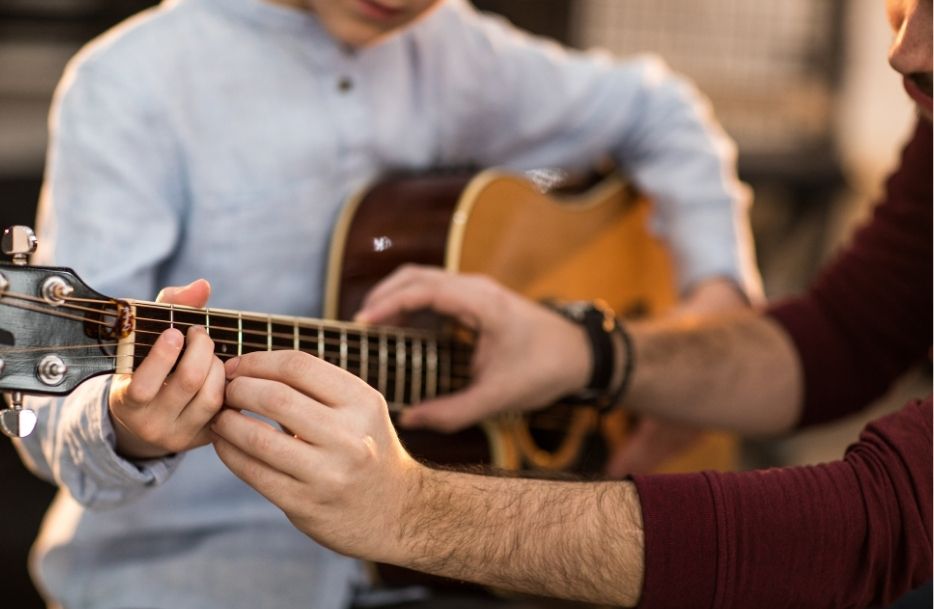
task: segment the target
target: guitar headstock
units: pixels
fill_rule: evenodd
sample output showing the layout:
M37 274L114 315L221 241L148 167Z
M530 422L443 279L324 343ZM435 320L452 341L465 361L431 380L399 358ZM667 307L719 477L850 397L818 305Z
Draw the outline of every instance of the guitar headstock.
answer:
M68 393L89 377L116 371L117 343L132 330L127 307L120 302L103 296L89 288L70 268L27 266L27 257L35 247L35 239L30 229L14 226L3 234L3 251L14 258L12 263L0 262L0 391L10 392L13 409L0 412L0 426L9 435L21 436L29 434L20 418L24 411L17 407L22 393L63 395Z

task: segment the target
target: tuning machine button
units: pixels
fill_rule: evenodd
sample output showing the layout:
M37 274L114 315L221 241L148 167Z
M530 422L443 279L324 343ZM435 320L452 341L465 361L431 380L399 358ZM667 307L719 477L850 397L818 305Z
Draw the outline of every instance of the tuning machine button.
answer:
M36 251L37 243L37 239L34 232L30 227L19 225L15 225L4 230L2 241L2 249L4 253L12 257L14 264L21 265L27 265L29 255Z
M64 304L66 298L74 292L73 286L65 279L57 275L52 275L43 282L41 288L41 294L44 300L55 306Z
M39 380L46 385L51 386L58 386L64 379L67 371L67 367L63 360L58 356L53 354L50 354L43 357L36 366L36 375Z
M13 438L23 438L31 434L35 427L37 422L37 415L33 410L22 408L22 393L18 392L14 392L8 395L11 407L0 411L0 429L7 436Z

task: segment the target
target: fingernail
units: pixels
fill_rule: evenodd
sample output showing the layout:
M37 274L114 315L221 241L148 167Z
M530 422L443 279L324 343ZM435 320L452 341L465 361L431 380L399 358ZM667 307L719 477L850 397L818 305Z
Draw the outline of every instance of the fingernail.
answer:
M357 323L368 323L369 319L364 311L358 311L353 317L353 321Z
M240 357L235 357L225 362L225 371L227 379L232 378L240 362Z

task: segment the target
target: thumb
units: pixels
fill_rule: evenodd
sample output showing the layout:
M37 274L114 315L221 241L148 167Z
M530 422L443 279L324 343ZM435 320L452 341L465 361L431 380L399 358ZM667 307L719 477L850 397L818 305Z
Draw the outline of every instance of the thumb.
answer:
M209 282L204 279L198 279L187 285L183 286L172 286L160 290L155 302L188 306L199 308L205 306L211 294L211 287Z

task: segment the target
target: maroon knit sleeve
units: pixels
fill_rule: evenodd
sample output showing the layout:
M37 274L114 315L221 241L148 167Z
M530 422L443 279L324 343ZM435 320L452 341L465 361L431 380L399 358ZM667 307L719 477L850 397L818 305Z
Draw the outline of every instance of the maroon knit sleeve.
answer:
M883 393L897 376L928 353L932 335L932 152L931 123L921 120L904 152L898 171L887 180L885 199L876 208L871 222L857 232L852 242L821 274L804 296L773 305L767 313L784 327L795 345L802 365L804 381L804 403L800 426L837 418L861 408Z
M850 608L884 605L932 578L932 407L930 398L910 403L901 410L869 424L841 461L816 466L733 473L634 476L639 494L645 526L645 574L640 608L649 609L674 607L747 609L751 607Z

